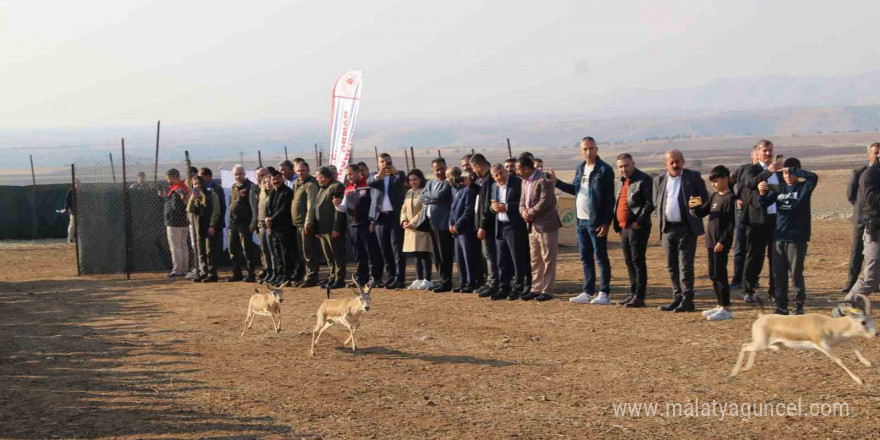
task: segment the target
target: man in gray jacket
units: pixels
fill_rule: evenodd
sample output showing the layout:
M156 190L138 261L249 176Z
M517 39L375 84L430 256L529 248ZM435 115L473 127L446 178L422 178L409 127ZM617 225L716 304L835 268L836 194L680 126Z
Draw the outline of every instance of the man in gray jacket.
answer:
M245 170L242 165L238 164L233 167L233 175L236 182L232 186L230 192L230 202L229 206L230 222L228 229L229 239L229 248L232 262L233 276L226 281L234 282L243 280L250 283L255 282L255 268L258 257L253 239L253 233L257 230L258 212L258 204L257 195L260 189L246 177ZM248 274L247 278L243 278L241 267L246 266Z

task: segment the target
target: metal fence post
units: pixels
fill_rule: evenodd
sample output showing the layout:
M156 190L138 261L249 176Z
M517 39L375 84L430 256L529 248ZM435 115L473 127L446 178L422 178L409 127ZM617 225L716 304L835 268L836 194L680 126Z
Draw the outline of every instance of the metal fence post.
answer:
M130 258L130 205L127 181L125 145L124 138L121 139L122 159L122 175L123 197L123 216L124 244L125 270L126 280L130 280L131 269Z
M74 224L74 239L75 243L77 276L81 276L81 269L79 247L78 230L77 223L78 219L77 208L77 189L75 169L74 164L71 164L72 188L73 199L72 204L72 216Z

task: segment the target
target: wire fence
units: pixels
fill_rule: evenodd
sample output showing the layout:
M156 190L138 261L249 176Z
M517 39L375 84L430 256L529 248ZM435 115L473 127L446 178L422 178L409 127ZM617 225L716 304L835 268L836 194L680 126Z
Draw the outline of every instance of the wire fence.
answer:
M162 151L161 155L126 154L123 139L117 153L104 152L77 159L71 168L78 182L73 221L77 246L78 272L84 274L123 274L178 270L172 255L172 242L167 226L186 229L186 261L183 265L188 273L200 266L193 230L185 210L166 208L167 195L172 187L166 176L169 170L175 169L184 183L189 173L206 167L212 171L214 182L223 187L228 207L230 188L234 181L232 170L237 163L243 166L249 179L256 184L255 171L261 166L278 168L281 162L301 157L308 162L313 173L328 162L322 151L289 153L286 148L274 148L269 151L253 149L232 154L196 145L191 152L180 148L170 148ZM388 152L399 168L408 170L417 167L430 176L430 161L442 154L438 149L397 148L380 151L376 149L362 149L351 159L353 163L364 161L372 170L376 165L378 152ZM461 156L475 150L463 147L443 150L449 166L457 166ZM227 233L224 229L219 264L225 266L230 263ZM502 160L507 157L490 157L490 160ZM493 153L499 153L500 149L494 148Z

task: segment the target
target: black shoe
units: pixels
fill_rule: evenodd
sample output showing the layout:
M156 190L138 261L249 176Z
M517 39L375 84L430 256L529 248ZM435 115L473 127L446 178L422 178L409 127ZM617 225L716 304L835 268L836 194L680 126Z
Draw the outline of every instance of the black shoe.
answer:
M521 301L529 301L538 298L540 295L536 293L532 292L530 292L520 297Z
M268 273L268 271L264 270L257 274L257 278L260 279L262 279L266 277Z
M242 275L240 274L234 274L233 276L226 279L227 282L239 282L243 280L244 279Z
M669 305L661 306L659 309L662 311L674 311L682 302L682 297L675 297L672 303L668 304Z
M460 293L472 293L474 292L473 288L469 287L470 286L465 286L460 289Z
M778 307L774 310L773 314L784 315L789 315L787 308L784 308Z
M478 293L478 297L481 298L485 298L490 297L498 293L498 290L494 288L490 288L481 291Z
M211 275L202 279L201 283L211 283L219 281L217 275Z
M309 288L314 287L318 285L316 280L307 280L300 284L298 287L303 288Z
M508 295L507 299L511 301L519 300L524 294L521 292L517 290L512 290Z
M629 294L628 296L618 303L618 305L623 306L624 306L635 299L636 297L637 296L633 294Z
M254 274L249 274L243 281L247 283L255 283L256 281Z
M636 297L634 299L629 302L628 302L623 306L626 308L641 308L645 307L645 303L643 299Z
M803 306L796 306L796 307L793 313L795 315L804 315L804 311Z
M695 311L695 306L692 300L688 299L684 299L680 304L680 305L673 310L674 313L691 312Z
M742 283L740 282L734 282L730 284L729 287L731 290L740 289L742 288Z
M483 286L478 288L475 292L478 294L480 294L489 289L490 289L490 287L489 285L485 285Z
M494 294L490 297L492 301L502 300L508 298L510 294L511 293L509 289L500 289Z
M544 293L539 295L534 299L538 302L543 302L551 300L554 298L551 294Z
M449 292L452 290L451 285L443 285L441 284L432 289L431 291L435 293L444 293Z
M464 287L460 286L458 287L454 287L452 290L453 293L461 293Z
M202 283L207 277L207 275L205 274L201 274L197 277L192 279L191 281L195 283Z
M743 296L744 302L751 304L757 303L757 301L755 299L754 294L750 293L748 293Z

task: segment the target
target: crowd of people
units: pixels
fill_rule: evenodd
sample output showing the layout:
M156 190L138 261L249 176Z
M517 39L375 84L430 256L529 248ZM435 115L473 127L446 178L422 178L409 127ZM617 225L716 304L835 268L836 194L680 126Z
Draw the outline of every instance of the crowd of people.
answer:
M683 153L673 149L664 154L665 171L653 178L638 168L631 153L616 156L616 171L599 157L596 140L586 136L579 145L584 160L575 167L573 181L565 182L530 153L492 165L483 154L468 154L451 168L441 156L432 160L429 180L420 169L397 170L389 154L380 155L375 173L363 162L346 166L341 177L333 166L322 166L313 174L308 163L300 158L256 170L256 183L249 180L241 164L233 168L234 183L227 198L207 167L192 173L187 183L174 168L165 174L170 188L163 192L168 240L174 266L169 278L188 276L187 227L191 225L200 267L193 282L218 282L217 265L228 208L228 238L233 274L227 281L259 282L282 287L346 287L350 269L360 285L372 280L376 288L472 293L494 300L546 301L554 298L560 226L556 190L575 196L576 234L584 280L580 293L569 300L577 304L611 305L611 266L608 255L608 234L618 233L629 280L628 294L617 303L626 308L644 308L648 278L646 250L655 222L664 251L672 289L672 301L659 309L673 313L694 311L694 264L699 238L703 234L710 277L718 306L702 313L710 321L731 319L731 289L741 288L747 303L755 302L764 261L768 261L767 293L778 314L803 314L806 295L803 272L811 230L811 195L819 180L815 173L805 170L797 158L775 155L773 142L761 139L751 150L751 161L732 171L719 164L707 176L713 190L710 196L700 172L686 168ZM849 284L844 292L872 292L880 281L880 238L871 219L878 210L870 209L880 177L875 166L855 170L848 197L854 206L854 240ZM877 164L880 142L868 147L869 164ZM415 263L415 279L406 282L407 256ZM319 252L327 263L327 277L319 280ZM732 279L727 275L729 252L734 251ZM453 281L453 265L457 266L457 281Z

